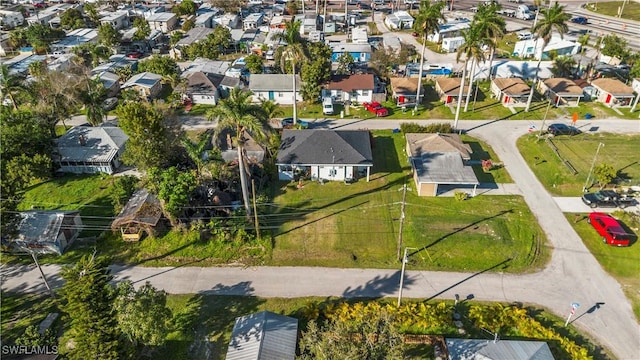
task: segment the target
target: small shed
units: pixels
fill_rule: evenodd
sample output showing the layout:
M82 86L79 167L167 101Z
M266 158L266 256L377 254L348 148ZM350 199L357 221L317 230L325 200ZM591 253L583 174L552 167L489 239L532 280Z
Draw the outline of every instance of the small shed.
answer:
M260 312L236 318L236 319L226 356L226 360L295 360L298 326L298 320L294 318L266 311Z
M158 225L163 213L161 204L157 197L149 192L145 189L141 189L136 191L119 214L114 220L111 226L113 230L119 229L122 235L123 240L128 241L139 241L146 231L148 236L155 236L158 229Z
M491 83L491 90L496 99L497 99L505 106L525 106L531 90L529 86L520 78L494 78Z

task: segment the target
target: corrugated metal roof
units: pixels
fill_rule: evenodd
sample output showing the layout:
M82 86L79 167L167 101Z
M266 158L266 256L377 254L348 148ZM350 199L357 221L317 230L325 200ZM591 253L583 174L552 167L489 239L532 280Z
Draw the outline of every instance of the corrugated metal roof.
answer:
M59 161L78 161L101 162L110 162L113 158L120 148L122 148L128 139L128 137L120 128L111 126L96 127L78 126L71 129L57 140L57 150L60 157ZM84 144L83 146L80 140L82 136Z
M459 152L431 152L429 153L424 153L420 156L411 158L412 164L417 174L419 183L456 184L477 184L479 183L471 166L465 166Z
M495 341L472 339L446 339L447 348L451 359L464 360L555 360L546 342L536 341L504 340Z
M283 130L281 144L279 149L276 164L315 165L350 165L373 166L373 159L369 132L361 130Z
M256 313L237 318L234 327L231 339L227 350L226 360L294 360L297 341L298 320L296 319L266 311Z

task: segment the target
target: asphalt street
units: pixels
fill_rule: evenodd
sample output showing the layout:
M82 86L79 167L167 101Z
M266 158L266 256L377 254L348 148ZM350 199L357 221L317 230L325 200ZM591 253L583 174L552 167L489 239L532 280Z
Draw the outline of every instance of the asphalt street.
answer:
M640 359L640 327L636 321L629 302L624 295L620 285L602 269L562 214L562 210L555 199L547 193L520 155L515 144L516 139L527 132L531 121L461 121L459 127L490 144L520 189L525 200L543 228L553 249L551 261L543 271L521 275L504 274L500 269L509 265L509 254L505 254L503 261L479 273L465 273L413 271L409 264L405 278L404 297L419 298L454 298L456 294L464 299L529 303L545 307L560 316L568 316L571 302L581 304L571 324L588 333L620 359ZM170 293L199 293L249 295L268 297L332 296L355 297L397 297L399 278L399 270L317 268L311 267L235 267L205 268L197 267L153 268L122 266L112 266L116 281L128 279L140 284L149 281L155 286ZM2 287L3 291L24 292L43 291L44 287L37 270L32 266L2 268ZM321 120L312 125L321 128L360 129L396 129L403 120L374 120ZM640 121L602 119L584 125L599 132L640 133ZM60 287L59 266L48 265L43 268L55 287ZM216 125L192 119L189 129ZM444 120L421 120L425 123Z

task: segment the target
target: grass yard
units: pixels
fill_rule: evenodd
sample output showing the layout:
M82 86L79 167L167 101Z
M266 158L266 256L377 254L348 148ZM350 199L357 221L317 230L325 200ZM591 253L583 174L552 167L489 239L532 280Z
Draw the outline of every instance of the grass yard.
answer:
M396 256L402 187L405 182L411 190L407 192L406 216L403 245L421 249L414 258L415 268L424 269L479 271L493 268L497 264L501 264L499 271L520 272L533 270L542 266L548 258L544 236L531 213L520 197L478 197L465 201L457 201L452 198L420 198L415 193L410 167L403 152L404 142L402 134L393 134L389 131L374 132L374 155L375 163L370 182L361 181L348 186L340 182L330 182L323 185L316 182L305 182L303 189L298 189L295 183L280 183L275 195L276 206L265 227L273 229L274 244L271 265L396 268L398 264ZM508 179L505 169L500 169L504 174L493 176L497 179ZM487 256L476 256L480 253Z
M604 163L611 165L619 171L619 176L627 183L640 183L640 163L637 158L640 153L640 135L617 135L604 133L586 134L571 136L559 136L552 139L562 156L571 163L578 172L575 176L567 166L563 164L547 143L533 134L529 134L518 139L517 145L522 155L538 178L552 194L560 196L580 196L599 144L604 144L597 157L596 165ZM597 122L592 125L597 126Z
M610 16L618 16L619 10L624 2L625 4L623 12L622 18L638 21L640 18L640 4L633 1L597 1L594 3L587 3L585 6L588 10L597 12L597 13Z
M1 292L1 325L2 341L3 345L13 345L16 339L20 337L27 327L38 324L45 319L50 312L57 312L55 300L48 295L38 294L16 294ZM52 329L59 328L54 324ZM59 320L55 323L60 324Z
M113 177L106 175L66 175L30 187L25 193L23 201L19 205L18 210L40 209L45 210L79 210L84 227L76 241L61 256L53 255L44 255L39 257L40 262L66 264L75 262L84 254L93 249L96 244L94 240L85 241L80 238L93 238L99 236L104 230L108 230L114 215L113 208L109 194ZM31 256L16 256L4 254L2 258L2 263L19 262L32 263Z
M566 214L567 219L573 226L591 252L606 271L611 275L616 278L621 285L623 290L632 303L633 309L637 319L640 320L640 277L638 276L640 269L638 264L640 264L640 243L637 242L629 247L619 247L609 246L603 243L602 239L591 225L586 222L586 214ZM630 215L621 211L617 211L612 215L621 220L632 231L637 235L640 235L640 219L632 220Z

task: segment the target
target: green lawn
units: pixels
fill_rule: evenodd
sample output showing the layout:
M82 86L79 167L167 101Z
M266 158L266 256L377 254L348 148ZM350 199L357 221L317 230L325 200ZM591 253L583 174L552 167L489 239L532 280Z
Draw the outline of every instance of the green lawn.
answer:
M517 144L520 152L538 178L551 194L562 196L580 196L599 144L604 143L596 159L596 165L604 163L611 165L619 171L619 176L637 184L640 180L640 164L637 159L640 152L640 135L616 135L604 133L596 133L594 134L582 134L571 137L567 136L559 136L552 139L562 157L570 162L578 172L575 176L567 166L563 164L547 143L532 133L519 138ZM590 125L597 126L597 121Z
M640 18L640 4L633 1L598 1L591 3L586 4L586 8L589 10L594 11L600 14L612 16L618 16L620 7L625 3L624 9L622 17L626 19L638 21Z
M620 248L603 244L602 237L598 235L591 225L587 223L586 218L587 214L566 214L567 219L573 226L591 252L606 271L615 278L622 286L623 291L631 301L636 318L640 320L640 277L638 276L640 269L638 264L640 264L640 243L637 242L629 247ZM640 236L640 219L633 220L630 215L621 211L617 211L613 215L620 220L633 232Z
M4 345L13 345L16 339L21 336L25 329L32 325L37 325L46 318L50 312L57 312L55 300L49 296L40 294L16 294L1 292L1 325L2 341ZM53 328L58 328L54 323ZM58 319L57 324L61 323Z
M280 183L278 188L274 189L276 206L266 226L273 229L274 243L271 265L396 268L398 264L396 257L402 185L406 182L410 189L407 193L403 245L422 249L415 254L413 267L423 269L480 271L501 264L499 271L518 272L533 270L543 265L548 257L544 236L527 207L521 197L489 197L479 196L466 201L457 201L452 198L422 198L417 196L410 175L411 170L403 152L403 134L393 134L389 131L375 132L374 145L374 167L370 183L361 180L355 184L347 185L340 182L330 182L323 185L316 182L305 182L302 189L297 189L297 183ZM507 178L506 173L494 178Z

